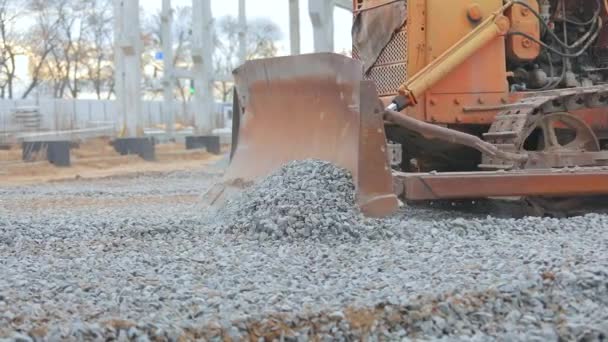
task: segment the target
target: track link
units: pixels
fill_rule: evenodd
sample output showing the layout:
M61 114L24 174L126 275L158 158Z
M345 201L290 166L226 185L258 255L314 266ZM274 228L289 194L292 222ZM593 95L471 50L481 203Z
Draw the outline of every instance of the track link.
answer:
M569 112L587 108L608 107L608 84L583 88L566 89L529 93L519 101L508 105L496 115L495 119L488 132L484 134L484 140L493 144L502 151L515 153L523 150L528 134L540 115L545 115L560 112ZM514 163L487 155L483 155L482 162L479 167L486 170L507 170L524 168L525 165L518 165Z

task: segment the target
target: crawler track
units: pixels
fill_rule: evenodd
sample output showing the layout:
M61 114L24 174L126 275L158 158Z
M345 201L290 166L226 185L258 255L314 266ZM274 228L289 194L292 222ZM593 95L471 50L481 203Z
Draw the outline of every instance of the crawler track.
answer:
M527 95L519 101L512 104L505 105L496 117L488 132L484 134L485 140L495 145L501 150L509 152L524 152L526 141L540 117L556 113L573 112L582 109L608 107L608 84L586 88L569 89L532 93ZM528 165L516 165L511 162L484 155L480 168L488 170L519 169L526 168ZM598 166L596 165L578 165L582 166Z

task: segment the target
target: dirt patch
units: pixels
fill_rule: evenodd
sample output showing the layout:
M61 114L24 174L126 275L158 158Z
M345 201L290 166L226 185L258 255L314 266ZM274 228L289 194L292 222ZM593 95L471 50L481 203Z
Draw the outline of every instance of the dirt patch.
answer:
M27 202L8 202L4 205L6 209L15 211L25 209L30 210L59 209L89 207L117 207L131 205L156 204L171 203L172 205L177 204L188 204L197 203L199 195L159 195L157 196L132 196L116 198L111 198L79 197L79 196L55 198L51 197L36 198L28 199Z
M63 168L56 167L44 160L25 163L21 161L21 147L14 147L10 150L0 151L0 186L22 185L56 181L64 181L84 179L93 179L117 176L125 176L152 173L160 173L196 169L217 161L223 157L210 154L203 150L197 150L187 151L184 145L176 143L157 145L156 150L157 161L147 162L136 156L122 156L115 152L108 139L95 139L82 144L71 151L71 167Z

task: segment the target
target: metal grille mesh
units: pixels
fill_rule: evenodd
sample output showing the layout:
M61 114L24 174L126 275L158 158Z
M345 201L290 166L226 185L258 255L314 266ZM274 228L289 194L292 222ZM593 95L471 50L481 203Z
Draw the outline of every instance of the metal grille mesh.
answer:
M406 81L407 75L405 63L401 64L397 64L381 66L372 67L369 72L365 77L366 78L374 81L379 94L381 96L395 95L400 86Z
M396 95L398 88L407 80L407 23L400 30L395 34L392 39L382 51L376 62L365 76L365 78L374 81L378 90L380 96ZM360 59L357 49L353 49L353 58Z
M366 77L374 81L378 90L380 96L395 95L398 89L407 79L407 32L405 24L401 31L395 34L393 38L381 53L377 61L367 74Z
M404 26L400 31L396 33L392 39L382 52L377 60L376 65L381 65L390 64L401 63L405 64L407 56L407 31Z

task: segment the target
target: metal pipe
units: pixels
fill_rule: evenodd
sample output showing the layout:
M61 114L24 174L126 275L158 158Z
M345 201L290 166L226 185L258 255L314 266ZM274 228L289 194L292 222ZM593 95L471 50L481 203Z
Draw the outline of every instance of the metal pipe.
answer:
M96 137L107 136L113 137L115 134L115 125L107 125L98 127L69 130L52 131L48 132L42 132L20 133L15 135L15 139L19 141L39 141L43 139L47 141L68 140L72 141L78 139L84 139Z
M528 160L528 155L505 152L500 150L494 145L483 140L476 136L466 133L432 124L421 121L396 111L385 109L384 119L388 121L418 133L427 139L436 139L450 143L466 146L474 149L482 153L501 159L520 162L524 162Z

